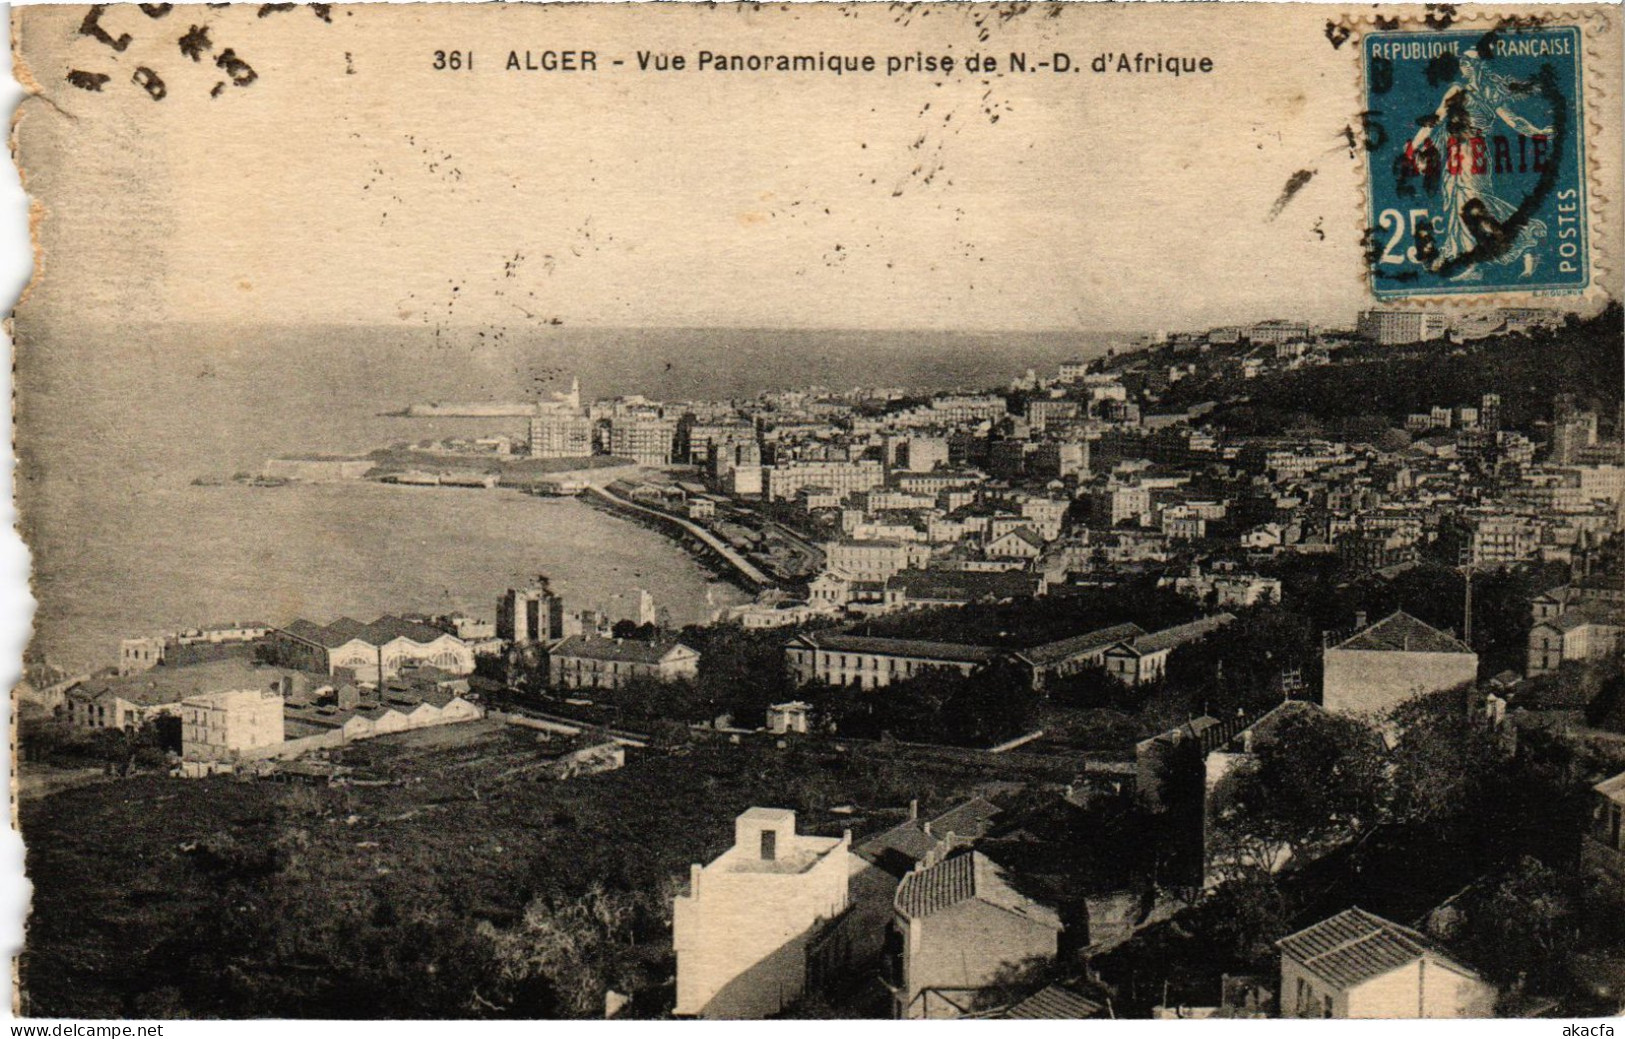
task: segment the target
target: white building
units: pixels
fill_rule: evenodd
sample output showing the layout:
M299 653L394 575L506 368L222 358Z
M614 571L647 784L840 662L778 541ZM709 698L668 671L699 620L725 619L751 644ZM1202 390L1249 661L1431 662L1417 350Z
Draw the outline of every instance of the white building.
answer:
M770 705L766 713L766 727L769 732L776 734L798 733L803 734L809 732L809 713L812 709L812 705L802 701L791 701L786 703Z
M231 761L244 751L281 744L284 739L284 702L282 696L273 691L240 689L198 695L185 699L181 705L182 737L182 757L190 761Z
M907 1019L957 1018L975 1010L978 993L1012 971L1056 956L1062 925L1055 911L1019 893L1008 882L997 865L977 852L968 852L905 875L894 896L897 957L889 969L897 1017Z
M922 567L930 560L930 547L919 543L884 540L861 541L857 540L830 541L824 545L827 569L852 580L859 581L883 582L903 570Z
M1495 988L1471 970L1438 950L1421 934L1357 908L1352 908L1278 941L1281 957L1280 1013L1283 1018L1386 1019L1405 1018L1485 1018L1493 1015L1497 994Z
M474 672L474 651L460 638L426 625L386 615L367 625L346 617L324 626L301 619L270 632L271 645L279 663L303 670L334 674L341 668L349 668L361 682L381 682L398 674L403 667L426 664L457 675Z
M1360 313L1357 320L1357 333L1382 345L1399 345L1435 339L1444 335L1448 327L1447 319L1441 314L1410 310L1367 310Z
M1383 715L1413 697L1470 683L1477 678L1478 656L1456 637L1434 628L1400 610L1369 627L1360 619L1357 633L1323 650L1323 705L1329 712L1362 715Z
M673 943L677 958L676 1014L714 1019L761 1019L779 1012L799 999L807 983L807 943L821 925L845 911L849 903L848 876L858 866L850 852L850 833L838 838L796 834L793 810L753 807L736 818L734 845L707 865L692 866L689 892L673 900Z

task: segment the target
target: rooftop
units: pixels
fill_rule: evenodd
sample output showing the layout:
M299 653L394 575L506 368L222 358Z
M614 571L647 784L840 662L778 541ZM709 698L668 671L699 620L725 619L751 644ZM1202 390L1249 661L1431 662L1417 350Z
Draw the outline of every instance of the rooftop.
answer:
M1102 1005L1055 984L1051 984L1006 1010L1002 1016L1006 1019L1039 1020L1073 1020L1094 1018L1102 1015L1105 1009Z
M1435 628L1402 611L1397 611L1387 617L1365 628L1332 648L1345 651L1416 652L1430 653L1472 653L1471 648L1452 635Z
M856 853L880 867L896 874L904 874L916 864L932 855L942 844L941 839L926 833L922 821L910 819L865 840L855 849Z
M398 638L403 638L419 644L426 644L447 635L438 629L391 615L383 615L368 625L348 617L341 617L327 625L319 625L304 619L297 619L279 629L298 639L332 649L358 639L372 645L383 645Z
M202 694L241 689L268 689L283 676L292 673L282 669L257 666L247 659L231 658L181 667L159 666L130 676L93 678L81 684L77 691L82 695L92 696L108 692L137 706L173 703Z
M993 818L1002 812L999 807L980 797L976 797L931 820L928 824L931 834L943 837L950 835L973 839L981 838L990 830Z
M1625 804L1625 771L1593 786L1595 792L1618 804Z
M583 636L570 636L558 643L551 651L553 656L656 665L660 663L674 650L690 648L675 641L661 641L652 643L633 639L614 639Z
M909 917L923 918L972 900L980 901L1059 931L1062 926L1055 911L1022 895L1012 888L997 865L979 852L970 852L946 860L931 867L908 874L898 888L894 903L898 911Z
M1471 973L1468 969L1439 952L1421 934L1353 906L1312 926L1280 940L1277 944L1283 953L1326 981L1340 988L1348 989L1382 976L1425 956L1440 960L1458 970Z
M1021 656L1036 667L1061 662L1102 649L1114 643L1134 638L1145 634L1142 628L1133 623L1123 623L1032 647L1021 652Z
M816 648L838 652L867 653L888 656L944 660L972 663L984 663L993 659L997 651L986 646L919 640L822 633L802 637L801 641Z
M1204 637L1235 620L1234 614L1222 613L1214 616L1203 618L1148 634L1138 635L1123 641L1124 646L1136 655L1142 656L1176 647Z

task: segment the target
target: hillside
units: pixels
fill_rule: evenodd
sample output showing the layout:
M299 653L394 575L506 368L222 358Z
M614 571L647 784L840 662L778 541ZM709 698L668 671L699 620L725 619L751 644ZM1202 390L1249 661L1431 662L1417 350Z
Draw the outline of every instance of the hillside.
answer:
M1502 399L1502 427L1529 432L1550 419L1554 394L1575 393L1581 407L1598 411L1605 431L1614 428L1625 387L1625 336L1620 305L1614 303L1592 319L1571 319L1561 328L1529 334L1507 334L1461 344L1439 341L1400 347L1367 345L1340 350L1333 365L1289 371L1247 380L1229 370L1180 381L1167 393L1158 410L1180 410L1206 399L1221 402L1208 418L1235 433L1270 433L1289 429L1334 431L1378 425L1402 426L1408 414L1428 411L1432 406L1476 405L1484 393L1498 393Z

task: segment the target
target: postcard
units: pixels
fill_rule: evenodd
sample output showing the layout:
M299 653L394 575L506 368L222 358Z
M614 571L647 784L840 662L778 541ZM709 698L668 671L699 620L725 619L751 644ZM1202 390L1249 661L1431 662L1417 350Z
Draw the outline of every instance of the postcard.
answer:
M35 273L12 315L17 500L38 608L14 706L13 812L33 893L13 998L20 1017L63 1020L1599 1018L1625 1009L1625 371L1621 9L1616 5L1125 4L105 4L16 8L13 152L30 204Z

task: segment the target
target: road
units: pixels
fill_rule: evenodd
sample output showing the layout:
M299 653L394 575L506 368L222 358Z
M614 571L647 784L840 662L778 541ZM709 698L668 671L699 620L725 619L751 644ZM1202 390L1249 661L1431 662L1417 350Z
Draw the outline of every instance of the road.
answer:
M661 521L677 525L713 550L749 581L759 587L771 587L776 584L772 579L731 546L697 524L671 513L646 507L619 496L604 487L594 485L589 488L587 493L594 493L620 508L644 514Z

